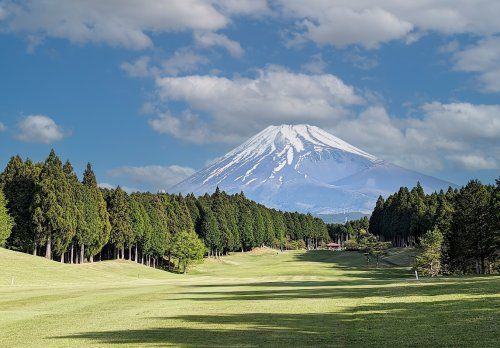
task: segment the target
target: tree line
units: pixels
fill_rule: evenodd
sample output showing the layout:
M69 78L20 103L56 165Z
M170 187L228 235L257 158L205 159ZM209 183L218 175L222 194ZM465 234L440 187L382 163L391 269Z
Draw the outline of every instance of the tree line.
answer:
M382 240L391 241L393 245L402 247L420 245L424 252L417 260L417 266L425 273L436 276L439 272L464 274L469 273L490 273L499 271L498 259L500 247L500 180L496 180L496 185L485 185L477 180L471 180L468 184L459 189L448 188L448 190L426 194L419 183L411 190L404 187L386 199L379 197L369 222L369 232Z
M128 259L155 267L176 268L184 272L189 263L204 256L220 256L232 251L246 251L259 246L266 246L282 249L316 248L329 238L327 226L322 220L309 214L283 212L263 206L246 198L243 193L230 195L218 189L213 194L201 196L160 193L127 193L119 187L112 189L99 188L92 168L89 163L80 181L69 161L63 163L53 150L44 162L34 163L28 159L24 161L20 156L13 156L0 176L0 244L8 248L70 263L80 263L106 259Z

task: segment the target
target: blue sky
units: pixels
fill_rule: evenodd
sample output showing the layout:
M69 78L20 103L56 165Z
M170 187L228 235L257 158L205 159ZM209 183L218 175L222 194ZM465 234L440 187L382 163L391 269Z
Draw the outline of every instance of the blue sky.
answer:
M248 1L223 0L155 1L96 1L30 0L22 2L0 0L0 166L4 166L14 153L40 162L53 147L64 159L69 158L79 173L90 160L102 185L121 185L131 189L151 190L166 189L270 124L305 123L316 125L376 156L415 170L461 184L474 177L490 183L499 176L500 155L500 6L497 1L445 1L396 3L392 1Z

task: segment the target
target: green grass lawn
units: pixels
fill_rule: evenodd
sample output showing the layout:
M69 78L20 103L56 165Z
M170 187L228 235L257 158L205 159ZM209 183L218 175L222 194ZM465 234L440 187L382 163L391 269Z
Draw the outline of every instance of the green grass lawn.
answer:
M217 260L208 260L187 275L172 274L123 261L111 261L81 265L66 265L0 248L0 347L93 346L223 346L372 346L383 347L406 346L433 347L439 346L498 347L500 334L500 276L425 279L417 282L406 265L412 251L393 250L386 261L379 268L367 267L364 256L353 252L303 251L281 253L263 250L243 254L239 253Z

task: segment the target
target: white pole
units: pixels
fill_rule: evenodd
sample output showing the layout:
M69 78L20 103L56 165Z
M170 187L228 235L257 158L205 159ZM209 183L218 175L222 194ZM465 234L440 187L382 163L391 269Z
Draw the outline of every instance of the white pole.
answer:
M416 269L415 271L415 275L417 282L419 280L418 273Z

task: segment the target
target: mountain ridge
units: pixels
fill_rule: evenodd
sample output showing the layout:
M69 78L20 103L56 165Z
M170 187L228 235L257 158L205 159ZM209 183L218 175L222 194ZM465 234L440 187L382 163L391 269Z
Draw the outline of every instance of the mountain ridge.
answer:
M169 191L200 195L213 192L217 187L229 193L236 193L242 191L250 198L258 202L277 209L325 214L337 213L345 211L370 213L379 195L387 196L403 186L414 186L419 180L426 191L445 189L453 184L433 177L400 167L378 158L315 126L300 124L292 125L269 126L209 165L173 187Z

